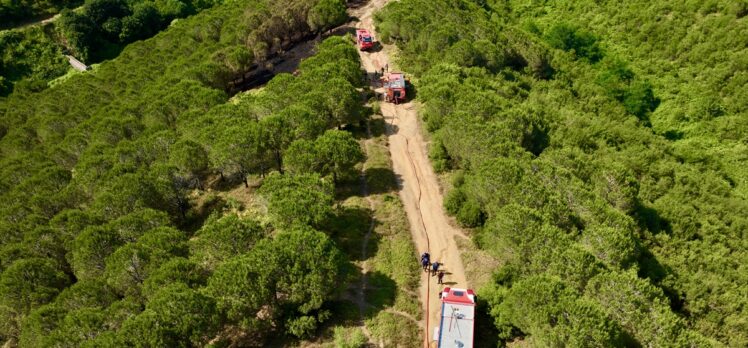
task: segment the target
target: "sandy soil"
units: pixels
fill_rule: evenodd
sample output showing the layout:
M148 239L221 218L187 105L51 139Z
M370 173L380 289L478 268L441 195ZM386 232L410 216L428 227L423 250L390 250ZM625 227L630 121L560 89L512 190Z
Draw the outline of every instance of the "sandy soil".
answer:
M443 197L435 174L427 156L427 143L420 133L417 110L412 102L396 105L382 102L381 109L388 123L389 148L393 165L393 170L399 179L400 189L399 193L407 212L414 241L419 252L429 251L433 259L441 263L446 275L444 280L445 286L458 287L468 287L458 247L455 239L465 235L460 230L450 225L442 205ZM438 295L442 287L436 283L436 277L429 277L425 272L422 276L421 293L421 300L424 305L425 319L424 346L430 346L434 330L439 322L440 305ZM393 48L385 44L379 52L360 52L363 65L369 74L380 70L386 64L392 67L388 54ZM363 6L352 10L352 14L359 19L357 26L369 29L377 40L372 17L374 12L386 4L388 0L373 0ZM417 267L418 255L414 255L414 267Z

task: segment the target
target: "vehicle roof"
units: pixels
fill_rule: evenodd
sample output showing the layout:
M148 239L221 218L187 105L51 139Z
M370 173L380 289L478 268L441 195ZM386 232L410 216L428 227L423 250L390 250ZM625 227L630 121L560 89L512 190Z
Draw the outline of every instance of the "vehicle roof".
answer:
M387 77L387 87L392 88L405 88L405 84L404 73L394 72L393 73L389 73Z
M357 29L356 32L358 36L358 34L365 35L370 35L369 31L365 29Z
M443 302L442 306L441 319L439 330L439 338L438 347L444 347L472 348L474 343L474 330L475 308L474 304L464 304Z

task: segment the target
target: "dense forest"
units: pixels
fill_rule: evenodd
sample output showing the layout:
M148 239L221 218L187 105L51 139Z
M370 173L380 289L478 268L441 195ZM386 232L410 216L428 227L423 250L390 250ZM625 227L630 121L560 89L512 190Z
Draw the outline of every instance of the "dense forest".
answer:
M229 82L257 67L280 51L284 43L337 25L347 18L344 2L336 0L233 2L221 5L176 23L156 37L129 45L118 58L103 63L92 72L73 76L44 90L18 89L0 102L0 199L4 202L0 207L0 340L25 347L180 346L262 345L268 338L309 336L331 315L327 302L335 296L350 267L327 230L335 218L334 191L339 183L358 178L353 167L365 157L355 138L343 126L358 123L363 115L358 90L362 81L357 51L349 41L336 36L319 44L316 54L300 63L298 76L278 75L261 90L228 97ZM249 177L256 181L263 211L239 216L229 203L195 196L211 181L248 185Z
M503 262L480 294L504 342L521 338L536 346L731 346L748 346L748 238L748 155L748 52L746 48L748 4L743 1L584 1L404 0L390 3L375 17L380 37L400 47L399 63L405 71L413 73L423 120L432 136L431 156L436 169L447 173L453 184L444 206L461 224L474 228L474 242Z

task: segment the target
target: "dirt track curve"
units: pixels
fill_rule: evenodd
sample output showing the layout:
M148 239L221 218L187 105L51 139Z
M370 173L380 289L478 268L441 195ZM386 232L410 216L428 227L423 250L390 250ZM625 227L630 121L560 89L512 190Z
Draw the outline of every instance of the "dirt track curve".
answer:
M382 102L381 107L382 113L387 121L389 148L395 174L399 177L400 191L399 193L405 207L414 241L419 252L429 251L433 260L440 262L446 274L444 278L445 286L460 287L467 287L465 274L455 238L463 235L460 230L451 226L442 206L443 199L437 179L427 155L427 144L420 131L417 112L414 104L410 102L397 105ZM426 314L424 325L424 347L431 344L434 327L439 323L440 304L438 294L441 289L435 278L422 273L420 295ZM372 0L361 7L352 9L351 14L359 19L355 26L370 30L377 41L373 20L373 13L385 5L388 0ZM388 54L393 48L383 44L382 50L375 52L360 52L362 63L367 72L381 71L382 67L386 65L392 66ZM413 264L417 268L418 255L414 255Z

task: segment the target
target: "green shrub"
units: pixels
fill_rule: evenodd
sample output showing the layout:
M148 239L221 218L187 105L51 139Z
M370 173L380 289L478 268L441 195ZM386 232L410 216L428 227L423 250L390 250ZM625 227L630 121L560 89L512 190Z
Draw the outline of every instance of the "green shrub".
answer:
M431 160L434 170L438 173L444 172L449 169L449 157L445 147L442 142L436 139L431 142L429 149L429 157Z
M462 205L458 212L456 217L458 221L461 224L466 227L475 227L480 226L483 222L483 213L481 209L480 204L474 199L468 198Z
M289 320L286 324L288 332L293 335L300 338L309 337L317 328L317 321L315 317L311 316L300 316L302 317L293 318Z
M337 326L334 330L334 343L336 348L359 348L364 347L367 343L367 339L363 332L360 328L348 328Z
M546 40L552 47L574 52L578 57L587 59L592 62L598 62L602 57L602 51L597 42L597 38L592 34L586 31L578 29L564 23L560 23L553 26L546 34Z
M451 190L447 195L444 201L444 206L447 212L452 215L456 215L461 209L466 199L466 195L461 189L456 187Z

